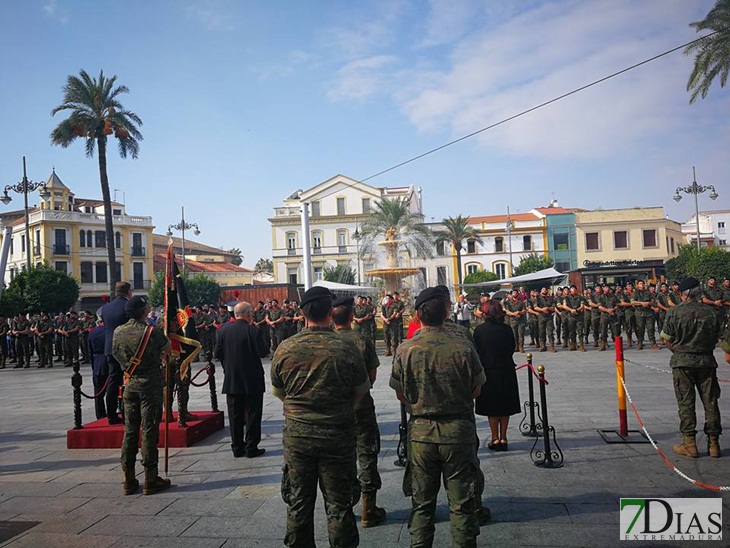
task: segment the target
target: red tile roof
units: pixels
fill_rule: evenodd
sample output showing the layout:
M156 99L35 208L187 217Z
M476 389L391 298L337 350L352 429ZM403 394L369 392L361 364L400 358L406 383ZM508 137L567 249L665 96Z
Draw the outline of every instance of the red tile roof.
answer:
M187 269L191 272L199 272L222 273L226 272L242 274L251 273L254 271L243 267L234 265L230 263L220 262L203 262L186 259L185 264ZM154 254L154 271L164 270L166 266L166 254ZM176 257L179 264L180 262L180 257Z
M579 208L565 208L558 206L556 207L542 207L534 208L534 210L544 215L559 214L566 214L575 212L580 211L584 211Z
M508 219L515 221L536 221L540 218L532 213L514 213L516 214L504 215L494 215L471 217L469 220L470 224L487 223L485 224L507 223Z

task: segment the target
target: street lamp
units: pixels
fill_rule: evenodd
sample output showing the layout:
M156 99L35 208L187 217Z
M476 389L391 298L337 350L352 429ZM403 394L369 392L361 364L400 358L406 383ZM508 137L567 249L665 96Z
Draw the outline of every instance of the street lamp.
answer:
M506 225L508 241L509 262L510 268L509 277L512 277L513 273L513 269L512 246L511 232L514 228L514 222L511 218L509 208L508 206L507 211L507 215L508 219Z
M23 156L23 180L13 185L6 185L2 196L0 200L3 204L7 205L12 201L12 197L8 195L8 191L11 190L17 193L24 193L25 229L26 255L27 270L30 271L31 267L31 245L29 223L28 192L32 192L39 188L41 189L39 194L42 199L50 198L50 193L47 188L45 182L32 182L27 179L26 170L26 160Z
M182 232L182 270L184 276L185 268L185 231L194 228L194 233L197 237L200 233L197 223L186 223L184 215L184 207L182 207L182 218L180 222L176 224L172 224L168 226L167 236L172 237L172 230L178 230Z
M356 223L356 229L352 237L356 240L357 248L356 252L357 254L357 285L360 286L360 246L359 241L362 235L359 231L359 227Z
M699 185L696 181L695 167L693 165L693 180L692 184L686 187L678 187L673 198L678 203L682 198L680 191L687 194L693 194L694 196L696 217L697 239L697 248L699 252L701 247L700 236L700 223L698 201L698 195L711 189L711 192L709 196L713 201L717 199L718 195L714 186L710 185L705 186Z

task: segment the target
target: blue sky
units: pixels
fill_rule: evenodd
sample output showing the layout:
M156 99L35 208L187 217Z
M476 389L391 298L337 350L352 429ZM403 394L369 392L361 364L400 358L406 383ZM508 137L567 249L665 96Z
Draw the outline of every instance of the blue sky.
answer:
M49 114L61 101L66 77L83 69L96 76L101 68L131 90L121 101L144 120L140 158L123 160L114 151L109 157L110 186L131 214L151 215L160 232L180 219L180 207L185 205L186 219L201 226L200 242L243 251L245 267L271 255L269 217L284 198L299 188L308 188L339 173L360 179L698 37L687 23L704 18L714 0L533 1L529 0L335 1L135 0L96 2L64 0L0 0L0 183L7 184L21 180L21 156L27 156L29 178L44 180L53 168L78 197L100 198L97 161L86 158L81 141L67 149L51 146L49 134L62 117ZM693 60L677 52L600 85L369 181L373 186L422 186L427 221L460 214L481 215L528 210L556 198L563 207L612 208L663 205L670 217L682 221L694 212L692 200L671 201L676 186L691 184L693 164L700 184L714 184L720 196L716 203L701 195L701 209L729 208L730 90L715 84L708 98L690 106L685 86Z

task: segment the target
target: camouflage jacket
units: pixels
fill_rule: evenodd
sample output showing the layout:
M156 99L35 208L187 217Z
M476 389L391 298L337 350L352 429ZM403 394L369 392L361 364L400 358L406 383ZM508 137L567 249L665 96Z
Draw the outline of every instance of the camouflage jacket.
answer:
M290 436L305 436L327 438L341 435L342 428L351 429L354 422L353 396L367 393L370 388L370 381L356 345L327 327L308 327L299 333L288 338L279 345L272 359L270 374L272 394L283 399L287 429L284 433Z
M717 367L713 352L720 333L720 326L715 313L711 306L691 300L681 303L667 312L660 337L672 344L671 367Z
M461 338L452 336L442 327L423 326L413 337L400 345L394 358L389 385L397 392L403 394L408 412L411 416L409 432L411 441L426 443L449 444L474 443L476 432L474 412L473 390L485 382L486 377L475 347Z
M362 357L364 365L368 373L378 368L380 364L379 360L377 356L375 347L372 341L369 337L364 337L358 332L351 329L343 328L335 330L339 335L353 342L358 348ZM359 402L355 404L355 412L366 409L374 409L374 401L369 391ZM372 382L370 386L372 389Z
M140 364L136 367L132 376L126 384L126 389L135 392L152 392L162 389L164 381L162 367L162 355L170 346L170 342L160 328L153 328L149 341L142 355ZM130 367L130 361L136 354L147 326L144 322L131 318L128 322L116 328L113 334L113 355L126 373Z

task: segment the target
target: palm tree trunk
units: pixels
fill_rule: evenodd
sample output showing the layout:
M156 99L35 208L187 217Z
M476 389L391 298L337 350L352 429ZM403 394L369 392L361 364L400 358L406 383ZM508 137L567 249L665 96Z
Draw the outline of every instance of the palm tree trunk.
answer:
M100 178L104 210L106 239L108 259L110 290L110 297L113 298L116 283L119 279L116 267L115 244L110 192L107 171L106 144L106 136L97 137Z
M462 287L462 279L461 256L461 249L457 247L456 251L457 259L457 273L459 288L459 292L463 291Z

